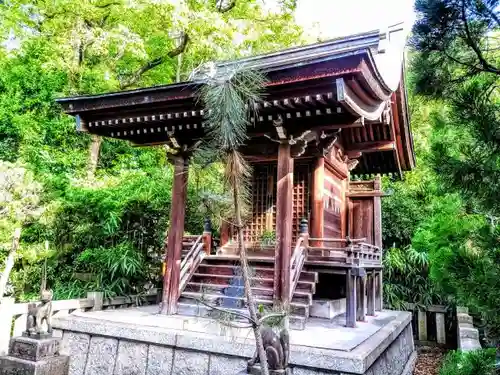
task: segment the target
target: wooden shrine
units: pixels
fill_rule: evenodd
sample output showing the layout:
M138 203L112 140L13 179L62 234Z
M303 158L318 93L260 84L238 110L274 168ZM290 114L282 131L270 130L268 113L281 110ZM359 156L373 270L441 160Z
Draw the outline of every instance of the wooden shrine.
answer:
M253 166L252 212L245 229L245 245L249 248L250 260L255 268L256 293L259 303L270 304L278 300L291 306L291 314L300 323L307 319L310 306L316 297L316 285L327 293L341 288L347 300L347 325L352 326L366 314L373 314L382 308L382 268L381 197L380 174L400 174L413 168L415 162L408 115L403 66L404 31L398 25L382 32L375 31L260 56L214 64L218 72L241 66L260 70L268 76L266 94L248 128L248 141L241 151ZM198 288L212 286L213 301L222 304L235 303L234 308L244 308L244 294L226 295L227 285L242 288L234 283L237 279L234 234L229 226L220 227L221 248L213 250L206 239L211 229L206 227L204 236L184 237L185 204L189 157L205 136L204 111L197 102L197 89L204 84L201 72L193 72L192 81L108 94L59 99L66 113L75 116L78 130L105 137L127 140L141 146L166 144L177 152L172 158L175 173L164 282L162 312L168 314L193 312L188 299L201 292ZM275 234L275 244L262 244L262 235ZM322 280L322 274L340 275L342 281Z

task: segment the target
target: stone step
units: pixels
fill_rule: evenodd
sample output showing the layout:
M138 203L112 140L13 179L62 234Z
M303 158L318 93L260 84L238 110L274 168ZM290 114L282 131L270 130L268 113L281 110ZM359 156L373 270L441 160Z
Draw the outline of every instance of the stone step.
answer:
M190 316L194 316L211 318L224 320L225 318L221 317L221 313L206 306L202 304L196 303L196 301L179 301L177 305L178 308L177 313L181 315ZM290 327L291 329L300 330L304 330L307 318L303 316L291 315L289 317ZM232 311L248 316L248 311L245 309L227 308L223 308L226 310ZM243 322L248 323L248 320L243 319L236 316L231 316L231 320L238 322Z
M222 294L225 289L229 287L229 285L215 284L205 284L201 283L189 282L186 287L184 291L193 292L199 292L203 291L205 293L220 293ZM313 302L312 293L296 290L293 296L294 300L311 306ZM258 297L264 299L273 298L273 289L264 287L251 287L255 297ZM244 286L238 287L232 286L232 288L240 288L241 290L238 295L244 295Z

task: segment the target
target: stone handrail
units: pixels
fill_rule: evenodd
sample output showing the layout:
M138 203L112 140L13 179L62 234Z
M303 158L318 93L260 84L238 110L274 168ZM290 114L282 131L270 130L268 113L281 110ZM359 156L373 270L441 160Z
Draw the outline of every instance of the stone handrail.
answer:
M116 297L109 299L104 299L102 293L98 292L87 293L87 298L82 299L60 300L52 301L52 317L57 318L66 316L76 311L93 311L129 307L140 304L155 304L157 301L158 292L154 289L152 292L142 295ZM21 336L23 332L26 328L29 306L33 304L40 304L39 300L27 303L14 303L13 298L4 298L0 304L0 356L6 355L11 337Z

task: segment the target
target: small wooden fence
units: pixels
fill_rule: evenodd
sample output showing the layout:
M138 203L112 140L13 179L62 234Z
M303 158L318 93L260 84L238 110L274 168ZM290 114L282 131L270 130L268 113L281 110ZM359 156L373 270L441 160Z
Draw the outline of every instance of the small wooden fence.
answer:
M98 292L88 293L87 298L82 299L62 300L52 301L52 318L58 318L66 316L76 311L94 311L112 309L126 308L141 305L156 304L158 301L158 292L155 290L147 294L134 296L118 297L111 299L104 299L103 294ZM4 298L0 304L0 356L6 355L11 337L21 336L26 327L29 305L40 302L18 303L14 303L13 299L9 298Z
M456 315L453 309L447 307L442 305L434 305L423 307L418 306L414 304L406 304L406 310L413 312L413 318L412 322L414 337L417 343L423 345L450 347L456 347L457 343L457 334L456 336L457 322Z

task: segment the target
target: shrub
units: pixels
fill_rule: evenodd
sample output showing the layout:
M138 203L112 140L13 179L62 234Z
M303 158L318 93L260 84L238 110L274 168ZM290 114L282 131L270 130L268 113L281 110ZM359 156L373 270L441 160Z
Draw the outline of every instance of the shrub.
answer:
M496 353L495 349L486 349L467 352L454 351L449 353L446 357L439 371L439 375L491 375L495 374L495 365Z

